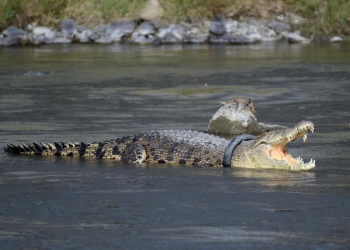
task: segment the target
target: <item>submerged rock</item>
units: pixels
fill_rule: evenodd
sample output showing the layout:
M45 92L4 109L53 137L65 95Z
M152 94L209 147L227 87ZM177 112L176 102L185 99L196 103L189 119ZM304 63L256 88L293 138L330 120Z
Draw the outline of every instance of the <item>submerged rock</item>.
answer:
M238 99L231 101L221 102L222 106L213 116L209 122L208 129L208 133L214 134L231 135L237 135L247 133L255 135L259 135L267 131L279 129L284 128L284 126L263 124L258 122L256 116L256 111L252 101L250 97L248 101L242 99Z

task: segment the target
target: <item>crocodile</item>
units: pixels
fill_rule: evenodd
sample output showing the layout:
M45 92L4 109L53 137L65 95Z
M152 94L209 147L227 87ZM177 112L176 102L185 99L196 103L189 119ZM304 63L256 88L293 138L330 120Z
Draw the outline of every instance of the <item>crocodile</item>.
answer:
M143 133L132 136L127 136L102 142L87 143L81 142L73 142L61 143L63 142L19 144L20 145L8 144L4 147L6 152L17 154L32 155L63 156L92 157L96 158L109 159L138 164L145 163L169 163L183 165L187 165L209 167L232 167L277 169L288 170L309 170L315 168L315 160L312 159L308 162L304 162L301 157L295 158L288 153L286 146L288 143L294 141L299 138L303 138L305 143L309 131L314 132L314 124L309 121L302 121L290 128L284 128L267 132L257 137L249 134L243 134L238 136L231 140L226 139L203 132L182 130L171 130L155 131Z

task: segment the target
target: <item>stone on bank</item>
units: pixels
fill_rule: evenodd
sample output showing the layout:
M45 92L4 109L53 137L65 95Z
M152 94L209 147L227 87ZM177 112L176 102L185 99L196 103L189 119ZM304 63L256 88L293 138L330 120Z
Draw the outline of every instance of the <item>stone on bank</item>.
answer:
M303 37L296 32L291 31L291 26L281 21L275 20L269 22L265 20L258 20L251 18L242 19L240 21L227 18L223 15L217 15L210 21L197 18L188 19L189 21L164 25L159 18L161 12L154 14L144 14L143 19L131 20L117 20L107 25L101 24L94 28L89 28L79 25L72 19L65 19L61 21L60 26L57 30L42 26L34 27L29 27L28 32L13 26L9 27L3 31L0 37L0 45L4 46L29 45L55 44L60 43L79 43L83 44L90 43L102 44L121 43L148 44L177 44L186 43L195 44L206 43L241 44L252 44L260 42L270 42L279 40L284 37L290 43L310 43L311 39ZM339 42L341 38L334 37L330 42ZM149 4L157 2L150 0Z

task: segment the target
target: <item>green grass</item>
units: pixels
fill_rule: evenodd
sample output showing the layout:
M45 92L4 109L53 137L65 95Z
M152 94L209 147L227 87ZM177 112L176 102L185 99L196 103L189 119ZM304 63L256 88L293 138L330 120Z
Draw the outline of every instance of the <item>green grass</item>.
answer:
M158 0L164 9L166 21L171 22L190 19L194 17L205 18L210 18L219 13L226 15L230 14L235 17L244 16L248 17L265 18L288 11L299 14L308 20L302 29L307 35L319 36L344 35L350 35L350 0ZM12 24L20 27L24 27L29 23L33 22L42 25L52 26L56 27L63 18L73 18L77 23L91 27L98 24L107 23L120 18L137 18L143 6L147 0L0 0L0 29L3 29Z
M350 35L350 1L346 0L296 0L296 12L299 13L308 18L305 31L310 35L319 36L329 36L342 34L345 35Z

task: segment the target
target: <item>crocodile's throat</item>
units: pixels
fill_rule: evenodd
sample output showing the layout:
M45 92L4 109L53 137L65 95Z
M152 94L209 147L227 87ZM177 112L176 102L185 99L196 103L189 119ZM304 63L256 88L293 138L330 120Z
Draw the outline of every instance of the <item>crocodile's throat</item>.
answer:
M300 157L296 158L289 154L287 149L284 144L284 146L273 146L267 145L266 148L266 153L273 159L279 161L284 161L291 165L294 165L302 163Z

